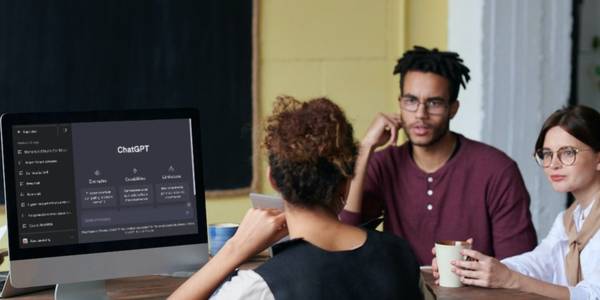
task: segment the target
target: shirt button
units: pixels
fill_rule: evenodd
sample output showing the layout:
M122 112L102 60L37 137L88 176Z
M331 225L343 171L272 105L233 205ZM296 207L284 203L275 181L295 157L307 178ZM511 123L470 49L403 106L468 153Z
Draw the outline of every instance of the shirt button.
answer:
M431 183L433 182L433 178L432 177L428 177L427 180L430 184Z
M427 207L427 208L430 212L433 208L432 204L428 204Z
M432 190L428 190L427 193L428 196L432 196L433 195L433 191Z

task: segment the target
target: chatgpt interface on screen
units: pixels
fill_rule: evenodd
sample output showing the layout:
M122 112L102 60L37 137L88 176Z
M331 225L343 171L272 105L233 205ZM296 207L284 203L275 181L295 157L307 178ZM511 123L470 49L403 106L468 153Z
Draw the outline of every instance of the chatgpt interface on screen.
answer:
M167 119L161 120L99 122L13 126L14 158L20 248L30 248L181 235L198 233L196 212L191 125L190 119Z

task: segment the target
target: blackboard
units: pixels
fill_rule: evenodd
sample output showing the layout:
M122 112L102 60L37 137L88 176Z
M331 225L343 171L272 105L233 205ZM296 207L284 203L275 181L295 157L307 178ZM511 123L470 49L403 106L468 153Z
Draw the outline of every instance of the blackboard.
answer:
M196 107L200 110L205 186L207 190L227 190L249 187L252 179L252 1L188 0L166 1L152 0L71 0L1 0L0 5L0 112L24 112L109 110L178 107Z

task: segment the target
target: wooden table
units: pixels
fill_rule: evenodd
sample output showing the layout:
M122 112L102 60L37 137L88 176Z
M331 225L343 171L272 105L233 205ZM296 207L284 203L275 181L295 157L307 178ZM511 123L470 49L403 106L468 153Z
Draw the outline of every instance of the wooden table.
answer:
M164 299L186 280L186 278L176 278L175 277L157 276L146 276L122 279L114 279L106 281L106 287L107 293L110 299L126 300L135 299ZM551 299L543 296L511 290L503 289L492 289L473 287L447 288L441 287L435 284L433 276L430 270L422 270L421 272L429 290L433 293L438 300L466 300L470 299L487 300L505 299L516 300L538 300ZM12 298L11 299L49 300L53 298L54 289L51 289L31 294ZM242 265L241 269L252 269L264 262L264 259L258 259Z
M180 285L184 282L186 278L180 278L154 275L121 279L106 280L106 289L110 299L164 299L169 295ZM446 288L436 285L430 269L421 270L422 275L425 280L428 289L434 294L436 298L441 300L468 299L479 299L483 300L500 299L520 300L533 299L551 299L539 295L504 289L490 289L474 287ZM53 299L54 290L50 289L36 293L10 298L13 299ZM242 265L240 269L254 269L267 259L263 256L258 257L253 260ZM0 204L0 225L4 225L4 206ZM6 248L6 237L0 241L0 248ZM0 264L0 270L8 270L7 262Z
M147 276L119 279L106 280L106 289L109 299L165 299L180 285L187 279L185 278L170 277L154 275L152 276ZM54 289L45 290L20 296L12 297L7 299L50 300L54 300Z
M165 299L188 278L153 275L151 276L144 276L128 278L106 280L106 289L109 299L118 300L157 299ZM48 300L54 300L54 288L38 292L9 298L9 299ZM264 262L269 257L259 256L241 265L239 269L254 269Z
M520 300L537 300L552 299L540 295L522 292L514 290L504 289L492 289L468 286L456 288L451 288L441 287L435 284L435 280L430 269L423 269L421 273L427 285L427 287L435 296L439 300L459 300L468 299L491 300L501 299Z

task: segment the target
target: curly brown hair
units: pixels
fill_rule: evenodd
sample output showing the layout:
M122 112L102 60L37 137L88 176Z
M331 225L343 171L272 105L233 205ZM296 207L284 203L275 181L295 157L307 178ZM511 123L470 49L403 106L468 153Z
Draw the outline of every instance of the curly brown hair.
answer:
M353 128L346 118L344 112L337 105L327 98L317 98L305 102L301 102L289 96L279 96L274 105L273 114L267 120L265 128L265 137L263 145L267 151L272 178L278 190L287 201L294 205L311 208L318 207L329 209L335 209L340 207L341 201L340 197L344 192L341 187L354 175L354 167L357 155L357 144L353 136Z

